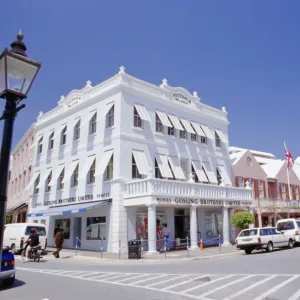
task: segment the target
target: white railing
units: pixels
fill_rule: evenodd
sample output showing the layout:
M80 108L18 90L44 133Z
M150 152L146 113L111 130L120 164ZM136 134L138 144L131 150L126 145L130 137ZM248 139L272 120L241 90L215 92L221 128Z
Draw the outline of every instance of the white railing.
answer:
M159 179L152 179L146 179L130 181L125 184L125 198L130 198L142 196L155 195L181 195L187 197L195 197L217 199L221 199L228 198L234 200L252 200L252 190L250 189L230 187L208 184L186 182L182 181L178 181Z
M254 199L254 203L255 207L268 208L278 208L276 209L283 208L300 208L300 205L299 200L291 200L275 199L269 198L271 199Z

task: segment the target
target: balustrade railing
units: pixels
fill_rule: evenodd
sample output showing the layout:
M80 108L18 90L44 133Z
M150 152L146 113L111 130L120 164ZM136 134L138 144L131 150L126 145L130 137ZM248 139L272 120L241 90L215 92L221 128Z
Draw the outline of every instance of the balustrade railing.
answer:
M268 208L300 208L300 201L298 200L292 200L276 199L272 198L268 199L256 198L258 199L254 199L254 205L255 207Z
M229 187L209 184L197 183L159 179L143 179L141 180L136 180L125 183L125 198L129 198L134 197L152 195L179 195L192 197L196 197L216 199L221 199L226 198L242 200L252 200L252 190L241 188Z

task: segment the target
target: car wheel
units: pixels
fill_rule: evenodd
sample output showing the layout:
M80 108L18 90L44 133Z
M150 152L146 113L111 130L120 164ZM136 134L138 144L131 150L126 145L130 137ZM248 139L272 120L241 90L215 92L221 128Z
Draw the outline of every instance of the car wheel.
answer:
M2 282L4 286L9 286L13 285L13 284L15 280L15 275L12 277L7 279L3 279Z
M268 242L266 249L267 252L272 252L273 250L273 243L272 242Z
M288 243L288 248L291 249L294 247L294 242L291 238Z
M245 249L245 252L247 255L252 253L252 249Z

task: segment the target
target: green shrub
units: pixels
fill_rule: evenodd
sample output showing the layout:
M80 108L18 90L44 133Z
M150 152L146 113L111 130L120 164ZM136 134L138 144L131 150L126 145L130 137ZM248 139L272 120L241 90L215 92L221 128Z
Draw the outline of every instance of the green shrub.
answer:
M9 224L10 222L10 217L7 213L6 215L5 224Z
M254 223L255 222L254 215L246 211L241 211L236 213L231 217L230 222L233 227L236 227L241 229L245 229L249 228L249 225Z

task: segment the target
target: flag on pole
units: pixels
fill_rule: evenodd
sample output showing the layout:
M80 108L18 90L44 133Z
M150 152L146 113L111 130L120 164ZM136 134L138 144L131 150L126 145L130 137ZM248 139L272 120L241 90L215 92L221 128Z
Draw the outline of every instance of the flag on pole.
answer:
M292 168L294 164L293 156L292 155L286 146L286 143L284 142L285 153L287 168L288 170Z

